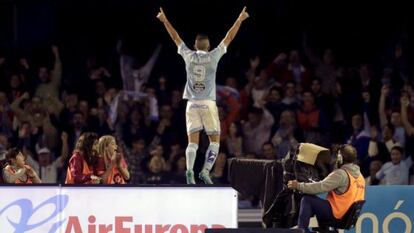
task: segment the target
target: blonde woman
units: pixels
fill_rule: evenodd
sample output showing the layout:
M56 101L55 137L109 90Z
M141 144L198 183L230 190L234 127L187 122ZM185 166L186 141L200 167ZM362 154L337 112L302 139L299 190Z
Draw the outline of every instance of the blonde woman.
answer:
M128 170L127 165L123 156L122 153L117 152L118 146L114 137L109 135L106 135L99 138L98 145L98 151L100 158L103 162L102 166L99 166L98 173L102 178L105 184L124 184L130 179L130 175Z

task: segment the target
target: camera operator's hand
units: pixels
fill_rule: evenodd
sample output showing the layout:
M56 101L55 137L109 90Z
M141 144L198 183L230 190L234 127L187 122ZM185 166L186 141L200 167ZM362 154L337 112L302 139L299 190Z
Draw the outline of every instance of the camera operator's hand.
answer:
M292 180L287 182L289 183L287 184L289 189L292 189L297 190L299 186L299 182L296 180Z

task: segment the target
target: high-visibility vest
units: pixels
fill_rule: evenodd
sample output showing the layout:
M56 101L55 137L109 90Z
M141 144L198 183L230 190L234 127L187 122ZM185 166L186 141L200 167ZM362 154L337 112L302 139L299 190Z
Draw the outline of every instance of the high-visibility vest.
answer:
M26 174L27 179L25 181L20 179L16 179L14 183L17 184L33 184L33 179L27 175ZM16 173L16 170L11 166L7 166L6 170L11 173L14 174ZM24 165L27 166L29 165Z
M70 170L70 165L67 169L66 180L65 179L65 184L75 184L74 179ZM85 160L85 159L82 158L83 162L82 170L82 174L87 175L91 174L91 172L87 163ZM86 182L89 183L91 182Z
M348 174L349 180L348 190L342 194L338 194L333 190L328 193L327 198L331 206L333 214L335 218L340 219L344 216L353 203L357 201L364 200L365 198L365 180L361 173L358 178L354 178L346 169L342 169Z

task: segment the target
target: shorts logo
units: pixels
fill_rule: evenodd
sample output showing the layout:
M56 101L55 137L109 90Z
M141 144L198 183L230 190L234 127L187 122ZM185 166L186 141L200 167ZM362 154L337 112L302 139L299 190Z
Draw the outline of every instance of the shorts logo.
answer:
M195 109L208 109L208 106L206 105L197 104L193 104L189 107Z

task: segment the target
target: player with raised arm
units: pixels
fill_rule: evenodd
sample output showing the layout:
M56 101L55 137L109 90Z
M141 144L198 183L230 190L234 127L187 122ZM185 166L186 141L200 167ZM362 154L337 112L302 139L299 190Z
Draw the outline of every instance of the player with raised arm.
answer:
M188 100L186 110L186 122L188 138L189 143L186 149L186 165L187 167L186 176L188 184L195 184L193 168L199 141L199 133L203 128L208 135L210 143L206 153L205 163L199 177L205 184L212 184L209 173L213 166L219 150L220 134L220 125L216 103L216 76L217 66L220 59L226 52L228 46L234 38L238 31L243 21L250 16L246 11L246 7L244 7L239 16L222 41L216 48L210 51L210 44L209 39L206 35L198 34L196 38L194 46L195 50L190 50L185 44L167 18L161 7L157 17L164 25L170 36L178 48L178 52L183 58L185 62L187 80L184 91L183 98Z

